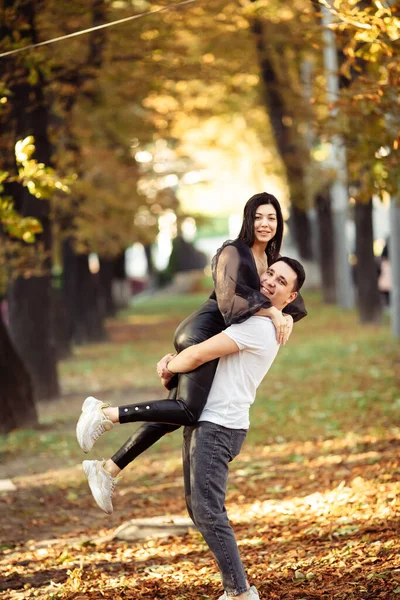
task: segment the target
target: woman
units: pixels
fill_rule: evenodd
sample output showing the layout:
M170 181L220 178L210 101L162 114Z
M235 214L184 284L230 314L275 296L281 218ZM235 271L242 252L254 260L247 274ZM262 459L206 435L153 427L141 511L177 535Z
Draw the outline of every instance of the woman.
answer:
M269 316L276 327L278 342L285 343L293 323L307 315L301 295L285 308L285 317L271 305L270 300L260 293L260 275L278 258L283 234L283 219L279 203L273 195L266 193L259 193L250 198L245 207L242 227L237 240L226 242L213 259L212 266L215 289L206 303L180 324L175 332L174 345L178 352L191 345L199 343L219 333L231 324L243 322L254 314ZM176 430L179 426L192 424L197 421L205 405L218 362L217 360L205 364L190 373L175 376L169 384L170 393L168 399L117 407L108 407L92 397L85 401L77 428L78 440L83 450L88 452L99 435L112 427L114 422L125 423L139 421L150 422L139 428L103 467L114 477L140 454L167 433ZM88 463L101 461L84 461Z

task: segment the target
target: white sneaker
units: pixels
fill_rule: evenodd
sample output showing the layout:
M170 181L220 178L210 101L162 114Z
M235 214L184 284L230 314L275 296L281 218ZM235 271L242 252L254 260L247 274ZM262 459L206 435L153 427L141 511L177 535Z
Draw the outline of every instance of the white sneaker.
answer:
M87 397L82 406L82 413L77 423L76 432L78 442L83 451L86 453L90 451L96 441L104 432L112 429L114 425L110 420L106 418L101 409L110 406L92 397Z
M100 508L108 514L113 513L112 497L116 483L117 483L120 477L114 477L104 469L105 461L95 460L85 460L82 464L83 470L88 479L89 486L96 502Z
M250 600L260 600L258 592L255 586L251 586L247 592L247 599ZM235 600L234 597L230 596L225 592L224 593L219 599L220 600Z

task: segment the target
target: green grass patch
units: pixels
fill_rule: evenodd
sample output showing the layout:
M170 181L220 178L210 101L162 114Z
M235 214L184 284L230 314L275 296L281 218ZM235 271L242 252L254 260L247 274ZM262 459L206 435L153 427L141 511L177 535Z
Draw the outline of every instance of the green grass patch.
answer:
M172 316L178 316L183 318L198 308L206 301L210 293L209 280L207 280L204 285L205 289L204 292L194 294L180 295L174 295L161 293L155 297L148 297L144 296L136 301L132 307L120 312L119 318L123 320L132 316L136 317L150 315L161 315L165 318L169 318Z

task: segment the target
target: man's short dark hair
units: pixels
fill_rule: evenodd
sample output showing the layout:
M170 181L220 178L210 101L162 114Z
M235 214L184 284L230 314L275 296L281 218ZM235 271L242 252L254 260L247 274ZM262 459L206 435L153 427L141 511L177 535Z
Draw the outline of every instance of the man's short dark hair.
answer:
M280 261L285 262L296 274L296 280L294 284L294 288L293 291L299 291L303 285L305 280L306 274L305 276L305 271L301 263L295 259L288 257L280 257L274 262L276 263Z

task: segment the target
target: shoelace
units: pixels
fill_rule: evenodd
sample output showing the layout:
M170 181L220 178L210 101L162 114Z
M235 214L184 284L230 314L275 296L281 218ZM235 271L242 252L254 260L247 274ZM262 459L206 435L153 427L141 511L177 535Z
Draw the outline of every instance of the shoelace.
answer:
M105 426L103 421L101 421L96 427L93 431L92 434L93 441L96 441L106 430Z
M116 484L117 483L115 479L112 479L111 483L110 494L110 499L112 499Z
M104 467L105 460L103 458L103 470L109 475L111 479L110 486L110 499L112 498L115 488L117 484L122 479L122 475L117 475L116 477L112 477L112 475L105 470Z

